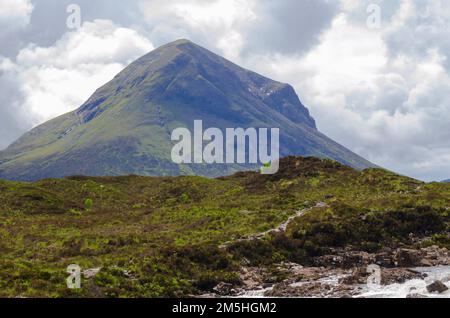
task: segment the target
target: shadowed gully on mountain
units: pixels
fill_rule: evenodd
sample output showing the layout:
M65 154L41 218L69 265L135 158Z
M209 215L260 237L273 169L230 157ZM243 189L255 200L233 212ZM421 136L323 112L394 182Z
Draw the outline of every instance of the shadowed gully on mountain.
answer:
M242 68L211 52L187 40L180 40L161 47L133 62L108 83L99 89L78 109L47 122L30 131L4 151L0 152L0 178L15 180L28 180L75 175L108 176L135 174L160 176L183 175L220 176L257 166L216 164L178 165L171 161L171 133L175 128L184 127L191 129L195 120L203 120L204 127L231 128L280 128L280 156L296 155L329 158L358 169L369 168L375 166L317 131L315 122L290 85L277 82Z

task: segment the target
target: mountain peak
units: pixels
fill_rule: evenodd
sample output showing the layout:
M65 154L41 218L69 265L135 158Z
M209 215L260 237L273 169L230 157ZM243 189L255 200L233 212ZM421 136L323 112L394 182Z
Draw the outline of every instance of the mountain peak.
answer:
M290 85L278 82L241 67L218 55L186 39L181 39L162 46L138 59L127 67L110 82L98 90L77 112L85 123L100 115L105 109L99 108L108 97L114 96L122 98L131 95L136 96L145 95L144 103L150 100L157 101L165 101L169 100L180 105L190 100L189 109L197 108L202 105L208 105L208 112L228 119L232 114L239 123L243 115L233 114L233 104L242 103L234 98L244 99L252 104L249 108L253 108L258 104L267 109L258 111L266 114L272 111L276 111L278 116L282 116L295 123L300 123L316 130L316 125L308 110L301 102L294 90Z
M183 39L178 39L172 42L167 43L165 46L176 46L181 44L185 44L196 45L195 43L187 39L181 38Z
M202 47L187 39L179 39L161 46L155 50L148 53L148 54L152 54L156 51L164 51L172 49L175 49L181 51L185 50L187 48L202 48Z
M146 56L148 56L155 55L159 53L161 54L163 53L167 54L168 52L172 52L172 53L176 52L179 54L186 53L189 51L196 50L200 50L204 52L208 50L205 48L187 39L179 39L161 46L155 50L152 51L142 57L143 60ZM214 53L210 52L208 52L212 54Z
M26 134L5 151L0 153L0 178L19 180L31 180L72 175L90 175L94 176L134 174L145 175L187 175L219 176L258 167L246 165L177 165L171 161L171 151L173 144L170 137L173 130L181 127L192 128L195 120L201 119L206 127L214 127L223 130L230 128L280 128L280 156L300 155L330 158L359 169L364 169L373 165L320 133L308 110L301 102L292 86L278 82L241 67L210 51L186 39L181 39L165 45L145 55L129 65L112 80L97 90L79 109L45 123Z
M139 64L142 63L151 63L157 60L160 62L170 63L177 58L179 59L183 58L201 64L207 63L213 60L225 62L233 64L222 57L199 45L187 39L180 39L164 45L138 59L135 63ZM130 65L131 67L134 63Z

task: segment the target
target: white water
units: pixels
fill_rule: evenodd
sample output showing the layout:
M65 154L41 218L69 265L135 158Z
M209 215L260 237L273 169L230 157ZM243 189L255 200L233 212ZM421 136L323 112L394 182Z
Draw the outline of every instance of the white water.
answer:
M446 286L450 288L450 266L439 266L441 267L421 268L413 268L417 271L429 275L424 279L415 279L407 281L402 284L393 284L385 286L372 287L371 290L365 287L363 293L356 297L375 298L405 298L411 294L417 294L431 298L450 298L450 290L447 291L441 294L435 293L429 293L426 288L430 284L437 280L443 282Z
M273 287L268 287L270 288L263 289L246 291L237 297L239 298L265 298L265 293L270 291L273 290Z
M332 276L321 278L315 281L315 282L332 286L338 286L341 279L345 277L345 275L336 275ZM290 286L293 287L298 287L312 283L308 281L302 281L304 282L299 282L291 284Z

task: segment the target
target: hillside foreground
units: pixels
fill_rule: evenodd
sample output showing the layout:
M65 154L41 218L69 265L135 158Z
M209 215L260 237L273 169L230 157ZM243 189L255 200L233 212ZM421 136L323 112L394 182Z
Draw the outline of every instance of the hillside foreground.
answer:
M440 183L427 184L380 169L369 169L361 172L332 161L313 158L289 157L282 160L278 174L265 176L254 172L242 172L229 177L210 179L198 177L90 177L76 176L63 179L51 179L30 183L0 181L0 297L146 297L237 296L253 289L267 290L266 296L294 296L299 297L352 295L354 289L345 287L365 279L364 268L371 263L382 265L384 282L408 279L417 274L404 268L449 265L448 252L450 248L450 184ZM326 272L342 276L342 292L328 293L316 285L309 285L309 280L322 278ZM68 289L66 285L66 267L77 263L84 271L81 289Z

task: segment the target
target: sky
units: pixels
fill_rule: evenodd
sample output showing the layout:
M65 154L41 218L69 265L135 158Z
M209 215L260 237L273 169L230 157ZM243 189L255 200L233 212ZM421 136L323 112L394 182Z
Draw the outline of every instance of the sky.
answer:
M0 150L5 148L32 127L79 107L92 93L135 59L165 43L185 38L205 47L244 67L271 78L294 86L301 100L310 110L322 132L367 159L390 170L426 181L450 179L450 35L450 1L444 0L138 0L121 1L117 0L0 0Z

